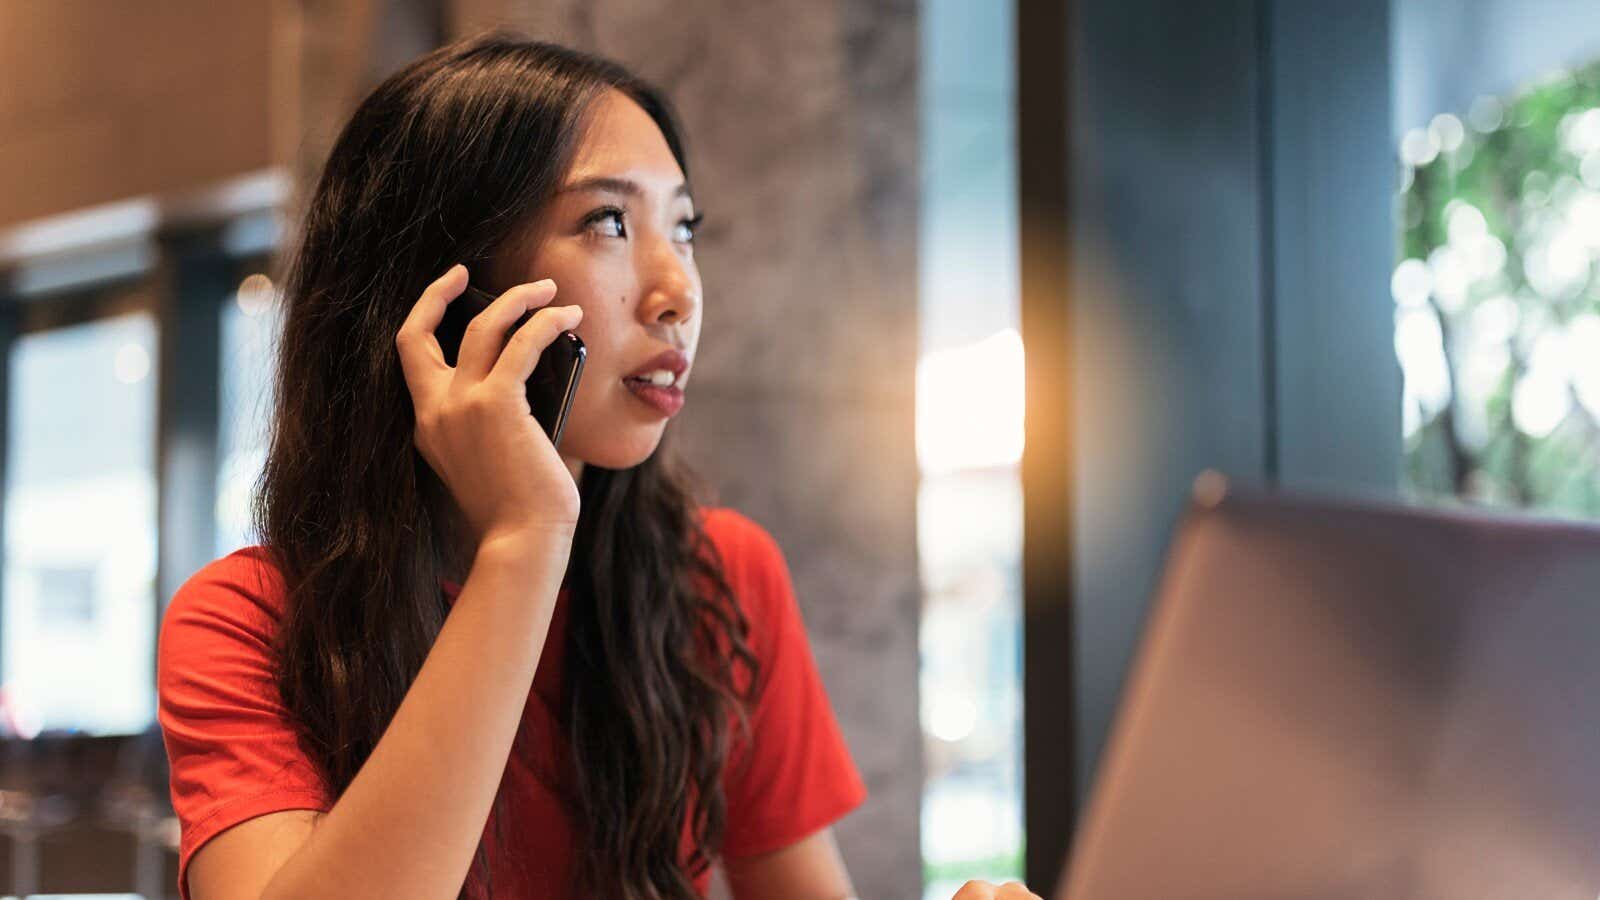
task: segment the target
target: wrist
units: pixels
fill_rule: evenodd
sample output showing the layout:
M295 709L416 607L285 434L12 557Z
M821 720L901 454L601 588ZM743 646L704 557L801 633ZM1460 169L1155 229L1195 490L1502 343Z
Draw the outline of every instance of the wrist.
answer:
M474 558L498 561L518 560L537 561L556 555L565 559L570 552L575 537L575 526L556 524L539 523L493 530L486 533L478 541Z

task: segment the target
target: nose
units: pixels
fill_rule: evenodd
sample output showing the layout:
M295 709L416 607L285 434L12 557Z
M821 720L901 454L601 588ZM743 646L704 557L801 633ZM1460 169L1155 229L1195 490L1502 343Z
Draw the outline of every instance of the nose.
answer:
M687 325L698 312L701 300L699 286L689 267L691 265L670 242L662 242L670 245L653 252L646 278L646 293L638 309L641 320L647 324L674 326Z

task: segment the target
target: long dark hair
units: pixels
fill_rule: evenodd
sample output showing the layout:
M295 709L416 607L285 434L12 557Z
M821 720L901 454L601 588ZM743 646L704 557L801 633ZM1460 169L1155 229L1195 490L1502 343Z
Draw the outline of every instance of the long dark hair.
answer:
M477 271L524 236L567 173L587 109L606 89L622 90L653 117L687 177L688 165L673 113L660 93L614 62L501 30L439 48L388 78L364 100L338 138L307 207L301 239L285 276L286 319L280 345L269 453L255 501L256 526L288 585L288 604L278 633L279 689L334 797L342 794L376 745L425 660L447 613L440 580L461 578L466 566L449 492L413 447L414 413L393 338L424 286L458 260ZM569 619L561 709L570 749L560 789L579 837L574 888L590 895L626 898L687 898L719 846L726 818L720 775L750 703L757 672L744 618L701 525L687 470L670 460L664 446L631 470L583 469L582 509L567 575ZM481 842L461 896L491 889L487 842ZM497 835L506 797L497 796L491 818ZM681 844L686 820L693 840L687 857Z

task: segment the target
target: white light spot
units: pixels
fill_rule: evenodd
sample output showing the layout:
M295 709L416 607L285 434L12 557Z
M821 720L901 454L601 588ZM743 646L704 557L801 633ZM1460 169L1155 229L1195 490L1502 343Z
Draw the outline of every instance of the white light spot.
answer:
M1570 203L1567 210L1567 219L1576 240L1580 241L1592 252L1600 251L1600 192L1585 189L1577 193Z
M1023 344L1016 329L1006 329L972 345L927 353L918 363L916 397L916 444L922 471L932 473L1015 464L1021 459L1024 444L1025 368Z
M1571 399L1567 380L1552 366L1540 366L1536 364L1519 380L1512 393L1512 417L1517 428L1525 434L1536 439L1547 437L1570 413Z
M1529 284L1542 296L1553 299L1565 299L1575 294L1586 285L1589 277L1591 257L1589 247L1567 228L1562 228L1547 239L1531 247L1524 255L1524 269Z
M1427 264L1421 260L1413 258L1402 261L1396 268L1391 279L1391 293L1397 305L1403 307L1417 307L1426 304L1432 285L1432 276Z
M1447 205L1446 214L1447 233L1450 241L1466 244L1487 233L1487 223L1483 213L1472 204L1457 200L1453 200Z
M1554 277L1564 282L1575 283L1586 281L1591 258L1584 243L1577 235L1565 230L1556 235L1548 244L1548 259L1551 271Z
M1462 123L1456 116L1446 113L1435 116L1430 123L1428 130L1435 146L1443 152L1452 153L1461 147L1464 137L1464 129Z
M1472 334L1470 350L1459 356L1459 401L1456 405L1456 428L1461 439L1471 447L1481 448L1487 444L1491 436L1489 412L1489 399L1501 384L1511 363L1510 351L1506 343L1488 341L1482 335Z
M1403 370L1405 392L1417 401L1425 418L1434 416L1447 405L1450 399L1449 372L1442 341L1442 332L1438 321L1430 307L1401 309L1397 311L1395 335L1396 356Z
M1440 148L1436 137L1430 129L1415 128L1407 132L1402 140L1400 149L1401 159L1409 165L1419 167L1431 163L1438 155Z
M1600 150L1600 108L1592 108L1580 113L1573 113L1563 118L1559 126L1559 134L1567 150L1574 155L1580 158L1595 150Z
M126 343L117 350L113 362L115 377L124 384L135 384L147 377L151 368L151 361L147 350L141 345L134 343Z
M1600 149L1589 153L1583 158L1579 168L1581 179L1586 186L1600 191Z
M1474 100L1470 107L1468 114L1468 120L1472 127L1481 133L1488 133L1496 130L1504 123L1505 115L1505 110L1503 105L1496 97L1485 95Z
M930 706L927 727L930 734L941 740L954 743L963 740L972 734L977 724L979 710L976 703L969 697L961 694L948 693L934 698Z
M1479 280L1489 279L1501 272L1507 259L1507 252L1503 243L1492 235L1484 234L1475 239L1464 251L1469 269L1473 278Z
M1593 313L1584 313L1575 317L1568 326L1566 338L1567 362L1570 368L1569 374L1580 403L1593 414L1600 415L1600 317Z
M1402 437L1409 440L1420 428L1422 424L1422 415L1418 401L1409 392L1403 391L1402 402Z
M269 308L276 301L276 291L273 283L267 275L256 273L248 276L241 282L236 292L236 302L241 312L248 316L258 316Z
M1471 271L1463 254L1456 248L1448 244L1437 248L1429 255L1428 264L1432 276L1433 294L1442 309L1450 313L1458 311L1464 306L1471 284Z
M1507 343L1515 336L1519 321L1519 309L1515 301L1503 294L1482 301L1474 308L1471 321L1473 330L1478 339L1486 343Z

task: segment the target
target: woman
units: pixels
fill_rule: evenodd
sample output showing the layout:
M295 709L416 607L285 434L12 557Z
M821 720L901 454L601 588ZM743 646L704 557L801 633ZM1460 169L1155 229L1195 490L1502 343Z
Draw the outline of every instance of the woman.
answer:
M160 634L159 709L182 831L179 885L184 898L523 897L691 898L705 894L710 863L720 861L738 898L824 898L852 893L828 826L866 797L813 665L781 552L764 529L730 509L701 509L659 445L682 396L702 324L701 286L693 255L695 215L680 134L661 95L612 62L499 33L433 51L387 80L362 103L336 142L310 203L301 243L289 269L271 444L255 507L262 542L207 565L174 596ZM558 454L530 414L523 386L543 349L564 329L582 337L590 354ZM498 298L473 320L452 368L432 332L470 280ZM1032 895L975 883L966 897Z

